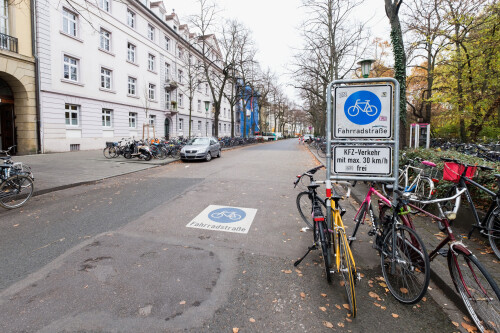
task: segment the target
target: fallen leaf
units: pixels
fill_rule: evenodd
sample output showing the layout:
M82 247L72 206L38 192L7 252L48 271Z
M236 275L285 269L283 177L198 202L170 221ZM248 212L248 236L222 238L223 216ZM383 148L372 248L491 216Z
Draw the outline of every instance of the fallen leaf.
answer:
M182 301L178 304L182 305L186 304L186 301Z
M344 281L340 281L339 283L342 288L345 284L345 282Z
M476 327L464 322L461 323L461 324L463 328L464 328L468 331L467 332L471 333L477 331L477 328Z
M459 323L452 321L452 324L457 327L459 327Z
M321 293L322 298L323 297L327 297L327 294L323 293Z
M233 328L233 333L238 333L239 332L239 328Z
M353 321L349 318L346 318L346 321L351 322Z
M394 313L392 313L392 315L394 318L398 318L400 316Z
M467 316L463 316L463 318L465 321L470 323L471 321L470 320Z
M404 294L407 294L408 293L408 289L402 287L401 289L400 287L400 291Z
M362 273L359 274L361 278L364 278L366 276Z
M328 328L333 328L333 324L331 322L325 321L324 320L323 325Z
M303 292L301 292L300 295L302 298L305 298L306 296L307 295Z
M296 269L294 270L299 274L303 273L299 270L297 269Z
M378 300L381 300L379 296L374 292L370 291L369 294L370 297L375 298Z
M373 304L378 307L382 306L378 303L374 302Z
M290 274L293 272L290 270L285 270L281 271L284 272L286 274Z
M326 311L326 308L324 307L319 307L320 310L324 312Z
M343 307L348 310L350 309L349 304L343 304Z
M344 327L345 326L344 323L340 322L337 324L339 327Z
M385 306L381 306L382 311L383 310L386 310L386 307Z
M19 224L15 224L15 225L12 226L15 227L19 226Z
M422 301L426 302L426 300L427 300L425 296L424 298L423 296Z
M335 304L335 307L340 310L341 308L341 306L337 304Z
M255 319L254 318L250 318L249 321L253 323L255 322Z
M386 283L382 282L380 282L379 285L385 288L386 287L387 287Z

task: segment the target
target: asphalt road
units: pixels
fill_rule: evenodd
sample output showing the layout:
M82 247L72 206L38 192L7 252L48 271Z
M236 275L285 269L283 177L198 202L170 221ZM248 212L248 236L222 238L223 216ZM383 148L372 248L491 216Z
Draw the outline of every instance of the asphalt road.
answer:
M232 332L235 327L241 332L359 332L374 331L397 332L452 332L456 330L440 305L429 296L415 306L402 306L383 287L378 257L367 242L360 242L353 253L363 277L357 285L358 318L351 318L344 306L347 302L337 274L332 285L328 285L323 275L319 253L311 253L296 270L292 263L303 254L312 241L311 232L301 232L302 224L295 209L294 177L316 164L310 153L294 139L229 151L208 163L176 163L131 175L106 180L96 185L88 185L36 197L23 211L0 211L0 332ZM258 210L247 234L185 227L209 205L249 208Z

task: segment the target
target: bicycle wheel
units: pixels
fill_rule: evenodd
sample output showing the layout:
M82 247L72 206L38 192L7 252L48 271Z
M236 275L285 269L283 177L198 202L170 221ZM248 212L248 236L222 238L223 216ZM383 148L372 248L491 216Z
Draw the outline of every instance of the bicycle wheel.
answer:
M485 332L487 330L491 332L498 332L500 325L500 290L488 272L477 259L474 255L468 255L455 247L454 251L448 251L448 265L453 282L465 305L472 319L481 332Z
M429 258L424 245L417 233L413 230L403 225L399 225L394 230L390 229L385 237L380 254L381 259L382 273L389 290L396 299L402 303L409 304L413 304L419 301L425 295L430 279L430 267ZM396 242L394 244L394 237Z
M500 259L500 207L497 207L490 215L486 224L488 233L488 237L490 245L496 256Z
M358 230L359 226L364 218L367 207L367 203L365 202L360 209L357 214L357 216L355 220L355 225L352 236L349 239L349 245L351 246L354 240Z
M417 188L416 194L420 200L427 200L431 199L433 190L434 190L434 185L431 179L422 177L419 182ZM422 210L426 205L427 204L422 204L418 202L413 203Z
M1 184L0 189L0 205L7 209L12 209L20 207L29 200L33 193L34 188L32 179L30 177L23 175L16 175L8 178Z
M320 240L323 259L324 261L326 276L328 282L330 285L332 281L331 274L331 257L330 244L328 235L329 235L326 230L327 229L326 224L324 221L318 223L319 229L319 236Z
M163 147L159 149L158 159L163 160L167 158L167 150Z
M318 145L317 152L318 156L322 158L326 158L326 155L327 149L326 145L320 145L319 147Z
M340 261L340 271L343 278L345 288L351 313L353 317L356 317L357 309L355 294L355 275L354 264L349 253L349 244L348 246L346 235L344 230L340 229L338 232L339 249Z
M105 158L110 159L113 157L111 153L111 148L109 147L107 147L103 149L103 154Z
M312 219L312 202L310 198L309 197L309 192L307 191L303 191L298 194L296 199L296 203L299 214L308 227L312 229L313 228ZM318 198L324 208L326 208L325 203L322 199ZM325 210L323 213L327 211Z

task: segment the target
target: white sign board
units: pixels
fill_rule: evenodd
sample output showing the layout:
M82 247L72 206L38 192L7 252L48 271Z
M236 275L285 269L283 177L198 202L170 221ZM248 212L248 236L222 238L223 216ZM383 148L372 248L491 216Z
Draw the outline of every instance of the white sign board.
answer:
M392 120L393 104L392 85L357 85L355 86L344 86L335 88L335 99L333 121L334 119L334 138L359 138L363 139L374 138L392 138Z
M229 232L240 233L248 233L257 211L257 209L224 206L210 205L199 214L190 222L186 226L186 227Z
M333 154L334 173L341 174L382 175L391 175L391 164L392 148L387 146L349 146L335 146Z

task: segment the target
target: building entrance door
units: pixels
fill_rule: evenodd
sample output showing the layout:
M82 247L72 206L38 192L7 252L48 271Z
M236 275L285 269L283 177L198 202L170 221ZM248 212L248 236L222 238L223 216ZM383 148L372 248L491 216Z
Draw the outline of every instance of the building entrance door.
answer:
M165 139L168 140L169 140L169 133L170 125L170 121L167 117L165 120Z
M15 136L14 113L14 105L12 104L0 103L0 150L4 150L11 146L15 145ZM10 153L13 153L18 150L14 148Z

